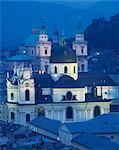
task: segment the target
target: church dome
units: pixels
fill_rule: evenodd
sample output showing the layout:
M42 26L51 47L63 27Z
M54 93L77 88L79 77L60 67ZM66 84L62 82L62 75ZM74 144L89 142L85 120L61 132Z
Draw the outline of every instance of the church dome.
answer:
M33 34L29 36L28 36L25 42L25 46L36 46L37 43L39 39L39 35L37 34Z
M65 45L61 45L63 46L57 46L53 48L50 60L51 63L76 63L77 62L76 55L75 51L74 51L70 48Z

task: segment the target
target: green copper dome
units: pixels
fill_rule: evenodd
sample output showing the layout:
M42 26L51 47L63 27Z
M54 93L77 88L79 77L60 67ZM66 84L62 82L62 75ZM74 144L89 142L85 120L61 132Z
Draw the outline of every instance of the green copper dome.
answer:
M29 36L28 36L25 42L25 46L36 46L37 43L39 39L39 35L37 34L33 34Z

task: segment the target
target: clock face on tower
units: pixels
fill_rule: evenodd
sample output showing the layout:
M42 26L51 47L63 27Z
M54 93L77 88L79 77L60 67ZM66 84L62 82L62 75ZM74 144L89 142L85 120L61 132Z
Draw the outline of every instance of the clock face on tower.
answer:
M24 78L29 79L30 77L30 72L31 71L28 70L24 71L24 76L23 74Z

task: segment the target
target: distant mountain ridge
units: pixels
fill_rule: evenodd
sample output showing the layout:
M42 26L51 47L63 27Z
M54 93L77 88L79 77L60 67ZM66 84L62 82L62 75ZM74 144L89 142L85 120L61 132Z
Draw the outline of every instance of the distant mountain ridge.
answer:
M80 16L83 22L84 27L86 27L90 23L93 18L96 18L101 16L108 17L119 11L119 1L111 1L109 2L103 1L90 4L84 3L81 6L81 1L73 2L65 2L61 3L59 2L55 3L51 2L42 2L24 1L26 2L20 1L10 1L12 2L7 1L3 1L1 6L2 6L1 24L2 34L1 38L2 46L0 47L6 47L11 45L15 46L20 44L24 42L26 37L31 33L32 26L36 25L39 26L41 21L42 16L46 17L47 24L50 37L52 36L52 33L55 27L57 26L59 30L64 30L66 35L66 37L70 37L74 35L76 30L77 18ZM108 3L109 7L107 5Z

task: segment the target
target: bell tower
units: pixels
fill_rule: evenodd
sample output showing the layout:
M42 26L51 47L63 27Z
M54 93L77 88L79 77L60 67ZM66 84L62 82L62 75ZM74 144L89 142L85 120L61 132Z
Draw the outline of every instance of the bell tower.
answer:
M88 72L88 58L87 45L87 41L85 41L83 32L82 31L82 24L80 20L78 20L77 31L75 35L75 37L73 43L73 50L76 51L77 58L78 64L78 72Z
M48 36L45 20L45 18L42 18L42 22L40 30L39 39L39 40L36 47L37 51L37 56L40 57L40 70L44 72L49 73L49 62L51 54L51 41L48 40Z

